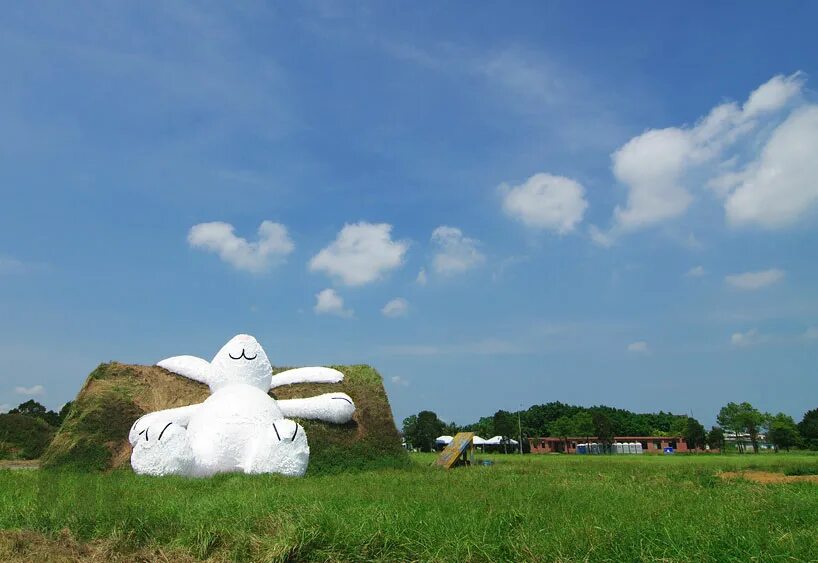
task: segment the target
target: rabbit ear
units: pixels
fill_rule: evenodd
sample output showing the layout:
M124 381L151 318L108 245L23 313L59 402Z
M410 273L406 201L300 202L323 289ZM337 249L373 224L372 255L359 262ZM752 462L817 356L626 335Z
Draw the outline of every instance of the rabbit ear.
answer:
M174 373L178 374L193 380L209 385L210 363L204 359L193 356L184 355L167 358L157 363L156 365Z
M332 368L320 367L304 367L285 371L272 376L271 385L271 389L285 385L300 383L337 383L343 381L344 374Z

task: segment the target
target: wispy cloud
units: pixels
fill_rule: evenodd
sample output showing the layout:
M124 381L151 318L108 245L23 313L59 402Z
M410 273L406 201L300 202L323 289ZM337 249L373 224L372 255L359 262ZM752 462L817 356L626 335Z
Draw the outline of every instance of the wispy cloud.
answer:
M436 249L432 264L435 273L447 276L463 273L485 262L485 257L478 249L479 241L465 236L459 228L445 226L439 226L432 233L431 240Z
M393 384L405 387L409 387L409 381L401 377L396 375L391 377L391 380Z
M428 282L428 277L425 268L421 268L417 275L416 279L416 283L421 286L425 286Z
M757 329L751 329L744 332L737 332L732 334L730 339L731 343L734 347L745 348L755 346L763 343L769 340L769 337L760 333Z
M407 301L402 298L395 298L386 303L380 312L385 316L391 318L401 317L407 314L409 306Z
M706 272L703 266L699 265L694 267L687 271L685 275L688 277L700 277L705 276Z
M0 256L0 275L21 275L41 271L47 269L45 264L33 262L26 262L10 257L6 257Z
M450 344L404 344L381 346L380 350L384 355L403 356L483 355L515 355L531 353L523 347L513 342L495 339L485 339L479 341Z
M725 277L725 282L732 287L743 290L756 290L766 288L779 282L784 278L785 274L782 270L776 269L768 269L768 270L729 275Z
M15 393L21 395L34 397L43 395L45 392L45 387L39 384L31 387L27 387L21 386L15 387Z
M625 129L620 116L605 109L612 94L593 82L581 69L562 64L546 52L515 45L507 45L488 49L450 42L419 45L381 36L367 38L384 53L393 58L446 76L460 76L473 82L475 95L480 97L481 103L491 103L511 115L515 114L526 127L547 127L550 134L571 147L609 150Z
M627 345L627 351L633 353L644 354L649 352L648 342L644 341L637 341L631 343Z
M353 317L353 310L345 308L343 298L333 289L329 288L323 290L316 295L316 303L313 309L316 314L321 315L332 315L344 318L349 318Z

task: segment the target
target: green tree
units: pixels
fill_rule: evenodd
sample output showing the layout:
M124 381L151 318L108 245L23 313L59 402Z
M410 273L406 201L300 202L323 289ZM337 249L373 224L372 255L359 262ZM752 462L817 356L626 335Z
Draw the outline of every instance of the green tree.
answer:
M590 442L590 437L594 435L595 429L592 416L589 412L585 411L575 413L571 420L573 428L578 436L584 436L587 444ZM589 454L590 452L590 446L589 448Z
M493 415L493 428L494 434L503 437L504 450L507 454L507 444L509 438L517 434L517 420L509 411L499 410Z
M739 423L750 438L754 453L758 453L759 447L758 436L766 421L766 415L755 408L748 402L744 402L739 405Z
M721 452L724 453L725 439L724 432L721 428L717 426L713 426L707 435L707 443L711 449L717 449Z
M45 415L47 411L46 407L38 402L31 399L23 403L22 403L15 408L9 411L9 414L21 414L23 415L42 419Z
M774 445L776 453L781 448L785 448L788 452L791 447L799 445L800 437L797 426L792 417L781 412L770 417L768 433L768 440Z
M474 432L483 438L488 438L492 437L493 427L493 419L490 417L481 417L478 422L473 424L464 426L462 430L467 431Z
M39 457L51 441L55 431L53 427L45 422L42 418L35 416L30 416L20 413L0 414L0 459L8 458L13 459L35 459Z
M417 415L411 415L405 418L402 422L402 432L405 442L409 445L413 447L417 447L412 441L412 436L414 436L417 430Z
M669 429L666 435L668 436L675 437L684 436L688 428L689 421L691 418L687 416L680 416L676 417L671 421Z
M33 418L36 418L41 420L53 427L58 427L61 422L59 416L56 412L48 410L45 406L34 400L31 399L23 403L22 403L15 408L9 411L9 414L19 414Z
M731 402L721 408L717 416L717 421L720 427L725 431L734 435L736 448L739 453L744 453L744 444L739 435L744 432L744 428L742 419L741 408L737 403Z
M594 432L603 446L603 450L606 452L610 452L610 445L613 443L615 434L613 426L613 422L609 416L603 412L598 411L593 413L592 420Z
M811 449L818 449L818 408L807 411L804 415L801 422L798 423L798 430L801 437L805 444Z
M551 435L562 439L564 444L564 452L568 452L568 437L573 435L576 433L573 426L572 418L568 416L562 416L552 423L551 428Z
M688 445L689 448L699 449L705 446L707 437L705 427L695 419L691 417L688 417L682 435Z
M442 434L445 428L445 423L439 419L435 412L429 411L422 411L416 415L413 415L403 420L403 430L404 436L408 443L424 452L428 452L434 450L435 439Z
M58 414L58 426L61 426L67 416L70 412L71 408L73 404L73 401L69 401L63 405Z

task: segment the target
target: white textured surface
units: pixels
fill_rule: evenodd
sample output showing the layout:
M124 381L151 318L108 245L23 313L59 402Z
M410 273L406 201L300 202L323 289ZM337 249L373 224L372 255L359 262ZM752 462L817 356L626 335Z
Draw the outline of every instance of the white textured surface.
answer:
M355 410L354 404L351 398L343 393L330 393L303 399L279 400L278 405L285 417L286 416L325 421L337 424L342 424L350 421Z
M248 458L243 471L251 474L276 472L284 475L298 477L303 476L307 469L310 452L306 435L303 428L292 420L282 419L277 421L256 437L255 449Z
M299 382L337 382L343 380L343 373L327 368L301 368L282 373L283 379L271 378L270 362L261 346L251 335L238 335L229 341L210 362L190 356L179 356L162 361L158 365L174 372L208 384L213 394L201 404L149 413L135 422L129 434L129 440L134 447L131 460L133 469L138 473L153 475L171 474L204 477L223 472L268 473L273 472L291 476L301 476L306 472L309 458L308 440L303 428L285 416L293 416L342 423L349 422L355 409L352 399L344 393L329 393L312 398L277 401L267 394L272 381L283 381L287 384Z
M167 475L191 475L195 464L194 454L189 443L187 432L184 428L171 422L162 425L156 424L144 428L141 435L134 446L132 457L132 467L136 473L158 476Z
M170 409L147 414L140 418L133 424L129 433L129 442L134 446L145 429L154 426L164 427L169 421L186 428L192 415L201 405L191 405L189 406Z
M210 363L203 359L194 356L184 355L168 358L157 363L158 366L193 380L207 384L210 370Z
M320 367L303 367L285 371L274 375L272 379L270 388L299 383L337 383L343 381L344 374L332 368Z
M208 383L212 391L231 384L240 383L254 386L266 393L270 388L270 383L272 368L266 354L261 346L254 337L242 334L234 337L218 352L211 362L211 366Z

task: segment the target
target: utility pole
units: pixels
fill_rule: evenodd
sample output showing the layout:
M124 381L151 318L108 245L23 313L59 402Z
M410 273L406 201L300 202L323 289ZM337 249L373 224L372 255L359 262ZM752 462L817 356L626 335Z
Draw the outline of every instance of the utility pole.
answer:
M523 455L522 430L521 432L521 413L522 405L520 405L520 410L518 410L518 423L519 445L519 451L520 455Z

